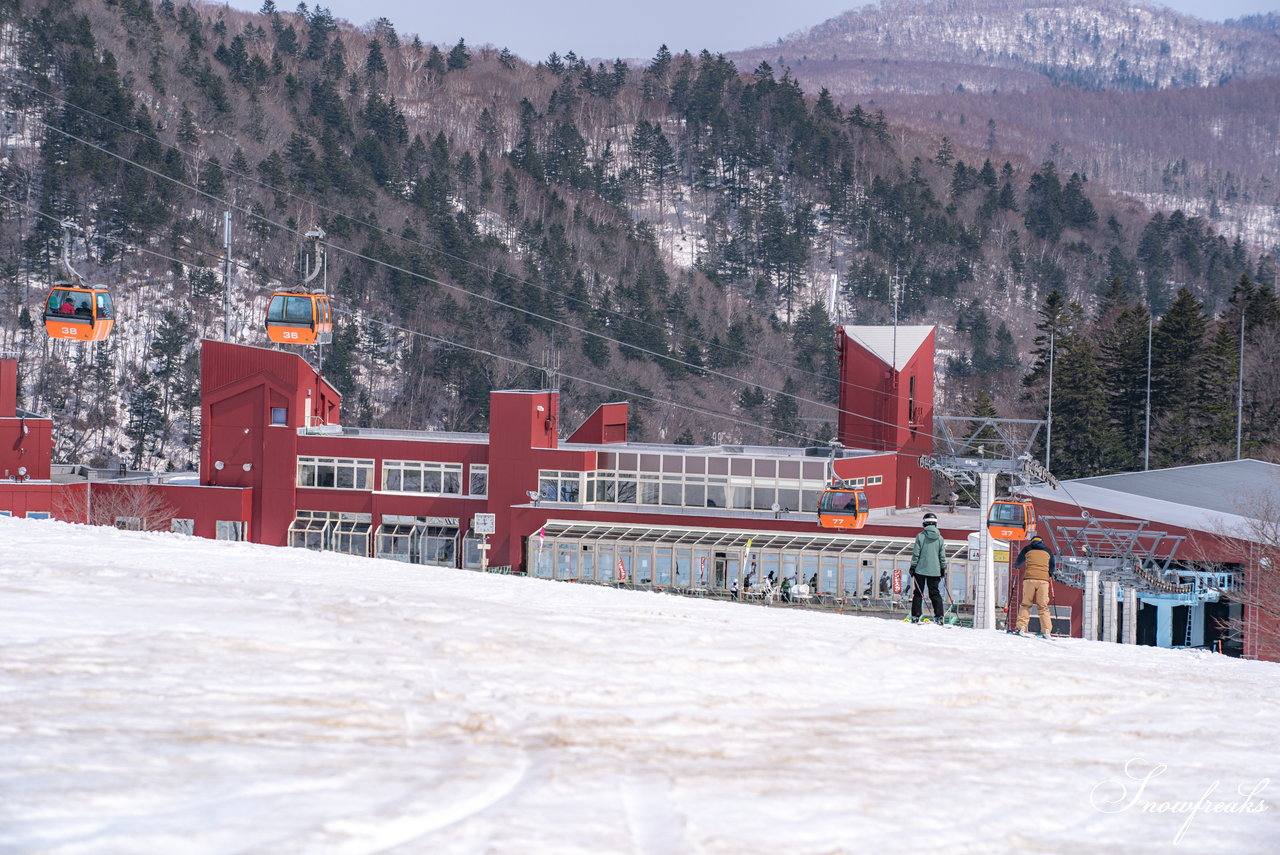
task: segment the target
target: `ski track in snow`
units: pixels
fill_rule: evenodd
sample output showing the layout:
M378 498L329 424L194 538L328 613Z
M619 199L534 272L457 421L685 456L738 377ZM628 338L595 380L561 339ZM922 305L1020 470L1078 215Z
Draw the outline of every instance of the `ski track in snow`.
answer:
M950 853L1166 853L1185 822L1178 848L1197 853L1271 853L1280 837L1280 783L1255 795L1269 809L1254 813L1158 813L1141 807L1202 798L1242 801L1236 790L1280 777L1273 745L1280 723L1280 664L1237 661L1197 651L1169 651L1057 639L1048 643L982 632L405 565L336 555L37 521L0 521L0 854L81 855L272 853L342 855L529 853L672 855L688 853L908 853L945 846ZM1142 788L1124 769L1166 767Z

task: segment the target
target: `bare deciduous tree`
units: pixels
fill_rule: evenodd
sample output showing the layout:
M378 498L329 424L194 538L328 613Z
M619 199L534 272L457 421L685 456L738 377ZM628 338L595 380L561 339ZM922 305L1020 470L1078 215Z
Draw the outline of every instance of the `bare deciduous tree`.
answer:
M60 519L94 525L112 526L133 530L159 531L167 529L178 510L151 484L94 484L87 482L82 485L75 485L65 490L53 505L54 514Z
M1231 594L1231 598L1245 607L1241 618L1226 622L1224 628L1244 639L1246 656L1280 661L1280 489L1247 496L1248 509L1238 526L1218 533L1219 541L1236 551L1245 567L1244 588Z

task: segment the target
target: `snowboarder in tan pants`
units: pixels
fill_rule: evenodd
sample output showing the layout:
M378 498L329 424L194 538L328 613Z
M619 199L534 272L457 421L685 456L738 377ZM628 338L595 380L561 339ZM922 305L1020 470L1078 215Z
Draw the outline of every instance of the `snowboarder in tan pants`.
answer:
M1039 536L1033 536L1029 544L1021 550L1015 562L1015 568L1026 568L1022 583L1022 595L1016 631L1020 635L1027 635L1031 607L1033 601L1037 607L1041 626L1041 633L1046 639L1052 636L1052 620L1049 603L1050 582L1054 575L1055 558Z

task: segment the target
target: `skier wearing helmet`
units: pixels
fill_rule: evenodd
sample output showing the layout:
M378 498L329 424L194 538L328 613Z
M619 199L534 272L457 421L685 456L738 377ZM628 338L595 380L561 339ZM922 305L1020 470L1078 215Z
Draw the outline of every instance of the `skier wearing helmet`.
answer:
M936 622L942 623L944 615L943 599L939 590L939 583L945 577L946 567L945 544L937 529L937 516L931 512L925 514L922 521L922 532L917 535L913 545L910 571L913 587L911 610L911 622L917 623L921 620L923 596L926 586L934 612Z

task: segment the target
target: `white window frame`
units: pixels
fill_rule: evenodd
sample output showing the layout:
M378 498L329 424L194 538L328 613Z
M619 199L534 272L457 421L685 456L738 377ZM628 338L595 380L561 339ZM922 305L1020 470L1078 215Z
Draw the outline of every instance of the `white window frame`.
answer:
M50 512L44 511L28 511L25 518L29 519L46 520L51 519L51 515Z
M576 471L552 470L539 470L539 501L572 504L579 504L583 502L585 496L584 483L584 473ZM569 497L565 497L567 490Z
M462 495L463 463L399 460L384 460L382 464L382 492L388 492L443 496L448 495ZM439 489L428 489L428 485L434 485Z
M369 459L299 456L297 464L297 487L312 489L373 490L374 459ZM333 483L319 483L331 479Z
M489 468L488 464L472 464L469 466L468 481L468 494L474 496L488 496L488 486ZM482 479L482 489L476 490L478 479Z

